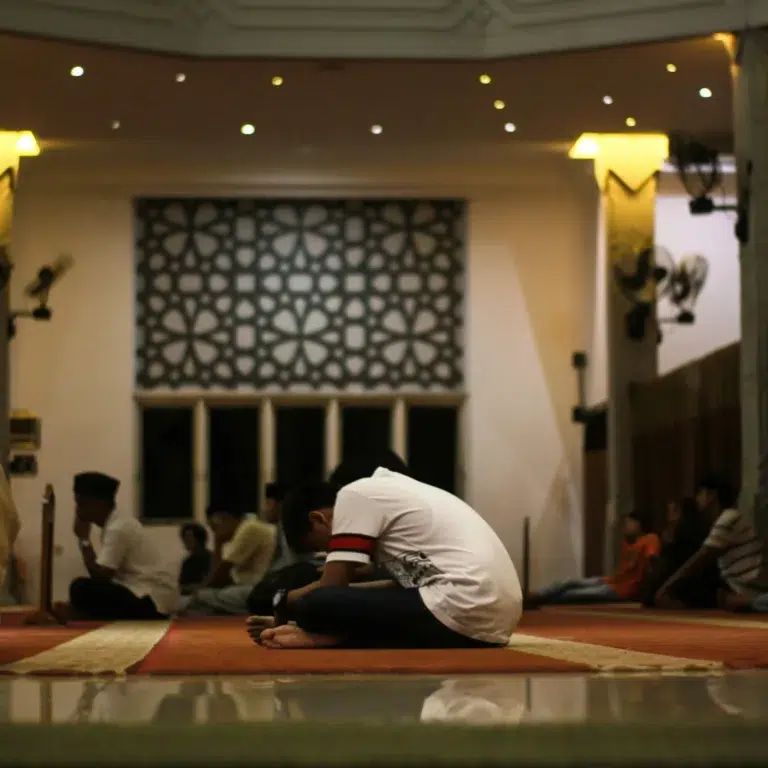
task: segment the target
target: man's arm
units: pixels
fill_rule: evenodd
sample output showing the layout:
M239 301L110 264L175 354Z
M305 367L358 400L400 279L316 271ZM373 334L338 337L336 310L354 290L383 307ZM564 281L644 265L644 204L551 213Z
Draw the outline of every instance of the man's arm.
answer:
M715 561L722 554L722 550L706 545L704 545L692 556L674 573L667 580L656 595L656 601L662 603L669 597L674 588L696 574Z
M223 559L221 549L223 545L217 543L215 546L209 573L202 583L199 588L222 588L232 584L231 572L233 565L232 563Z
M217 545L214 555L212 568L207 581L207 586L214 587L223 587L232 584L232 570L243 565L249 561L253 561L253 571L266 573L273 558L276 544L276 533L274 526L258 521L244 521L240 526L229 544L228 550L225 557L222 547Z
M359 566L359 562L350 562L334 561L325 563L320 579L304 587L289 592L286 598L288 605L294 603L302 597L315 589L322 587L345 587L351 585Z
M105 565L99 564L97 556L91 542L87 541L80 544L80 549L84 565L90 577L96 579L106 581L111 581L116 573L116 569Z

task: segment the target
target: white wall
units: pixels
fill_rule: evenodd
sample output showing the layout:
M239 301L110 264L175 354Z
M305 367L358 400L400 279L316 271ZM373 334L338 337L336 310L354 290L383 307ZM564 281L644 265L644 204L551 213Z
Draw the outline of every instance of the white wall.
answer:
M664 324L662 328L664 336L659 352L658 362L661 375L706 355L715 350L738 341L741 337L739 244L734 234L734 214L716 213L705 216L692 216L688 208L688 196L677 193L659 195L656 207L656 242L665 247L678 259L687 255L700 254L709 261L708 279L695 307L696 323L692 326ZM664 299L659 305L659 317L674 316L674 311Z
M15 297L41 264L66 251L76 258L76 269L54 289L52 323L21 323L12 348L12 395L14 407L30 409L42 417L43 444L37 478L12 480L23 523L19 547L36 582L40 499L44 482L54 482L59 498L56 541L60 549L55 564L55 599L65 599L67 583L83 570L72 532L71 480L74 472L99 469L123 479L119 505L133 510L136 467L133 395L133 271L131 197L150 194L250 195L435 195L469 197L467 333L466 483L470 500L497 530L520 565L522 521L528 515L533 523L534 585L579 572L581 565L581 431L569 421L577 391L569 357L588 342L586 291L594 269L595 198L592 180L559 156L517 157L514 175L494 159L415 164L408 158L382 158L375 168L354 157L342 174L338 166L278 168L237 155L212 158L209 153L169 155L169 149L142 148L140 154L52 152L24 166L15 219L14 253L17 264L13 290ZM180 556L176 527L153 529L170 557Z

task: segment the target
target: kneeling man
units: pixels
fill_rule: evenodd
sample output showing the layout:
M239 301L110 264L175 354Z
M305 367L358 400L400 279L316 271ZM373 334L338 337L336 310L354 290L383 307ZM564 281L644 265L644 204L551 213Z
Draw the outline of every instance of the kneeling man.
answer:
M118 514L115 509L115 499L119 484L118 480L97 472L77 474L74 479L75 513L74 530L88 576L75 579L70 586L70 606L73 618L83 618L99 620L140 620L164 618L176 610L178 595L175 574L163 564L160 553L139 521L132 516ZM97 554L91 542L91 530L94 525L102 529L101 545Z
M298 551L328 551L320 580L293 592L278 592L275 598L275 627L262 630L256 618L249 620L249 632L254 639L271 648L349 647L416 648L468 648L506 646L522 613L522 594L516 570L502 542L477 512L452 494L412 479L398 470L360 466L359 480L342 471L346 481L355 480L338 491L337 485L323 484L302 487L288 496L283 505L282 520L288 544ZM358 570L374 561L392 575L393 581L352 585Z

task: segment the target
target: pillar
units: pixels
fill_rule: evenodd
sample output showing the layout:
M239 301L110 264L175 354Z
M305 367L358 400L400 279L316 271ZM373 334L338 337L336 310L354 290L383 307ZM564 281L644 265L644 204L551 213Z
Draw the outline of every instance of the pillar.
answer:
M632 438L632 416L630 398L630 384L654 378L657 374L657 336L652 321L648 323L645 339L638 341L627 338L625 317L632 305L616 286L612 271L617 263L627 264L622 257L653 245L655 205L658 174L668 155L668 140L666 136L655 134L584 134L572 149L570 157L593 159L596 180L602 195L603 217L603 237L607 248L605 306L595 308L606 313L607 346L609 483L608 495L610 508L606 523L606 569L611 570L615 566L621 530L615 523L634 509ZM648 298L655 296L655 285Z
M12 261L12 226L14 199L18 181L20 157L39 155L38 145L32 133L26 132L0 131L0 257L4 256ZM10 449L10 394L9 343L7 331L9 315L9 288L7 284L0 292L0 464L7 472Z
M764 537L768 537L768 217L764 214L768 206L768 28L744 31L735 47L734 86L734 133L739 187L742 201L748 204L749 238L741 246L741 407L742 429L742 511L754 514L755 524Z

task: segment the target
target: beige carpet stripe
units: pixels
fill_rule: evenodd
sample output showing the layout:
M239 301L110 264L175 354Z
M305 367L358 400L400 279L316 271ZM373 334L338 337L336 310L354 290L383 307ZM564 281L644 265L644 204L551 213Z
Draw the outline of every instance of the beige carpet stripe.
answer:
M170 625L170 621L148 621L144 622L116 622L93 630L33 656L0 667L3 672L19 675L49 673L96 675L122 675L132 666L143 660L165 635Z
M587 665L600 672L634 672L655 671L666 672L689 671L716 671L725 668L721 662L700 660L635 651L612 647L552 638L547 638L524 634L514 634L509 644L510 648L518 651L581 665Z
M710 618L683 616L676 614L669 615L654 613L614 611L599 610L591 610L587 608L558 608L557 613L577 616L604 617L615 619L626 619L660 623L672 623L718 627L745 629L768 630L768 621L760 621L721 617Z

